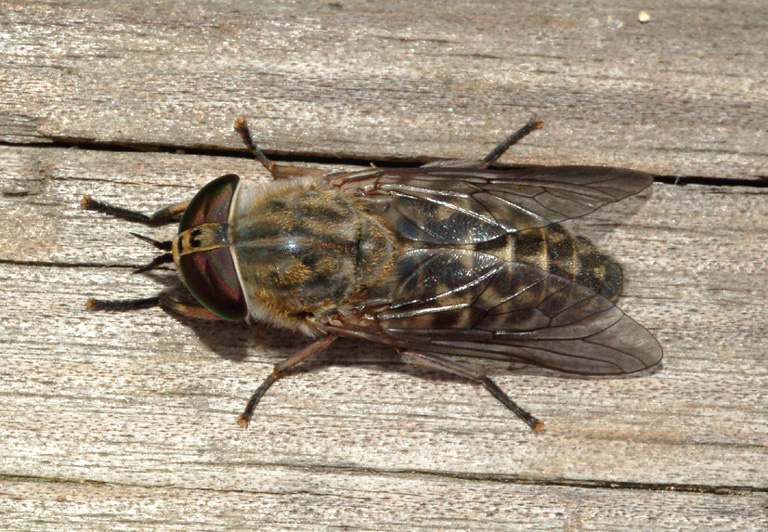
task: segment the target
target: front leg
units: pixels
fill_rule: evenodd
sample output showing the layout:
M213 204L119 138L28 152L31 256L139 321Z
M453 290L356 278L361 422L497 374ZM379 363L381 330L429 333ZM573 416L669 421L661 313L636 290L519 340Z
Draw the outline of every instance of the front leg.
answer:
M159 307L168 312L174 313L186 317L216 321L229 321L217 315L201 305L182 303L164 295L160 295L154 297L130 300L105 300L89 299L86 304L88 310L121 311L128 311Z
M94 199L89 196L84 196L81 201L81 209L99 212L117 217L151 226L155 226L164 225L177 222L177 217L182 214L187 207L189 203L188 201L171 205L163 208L149 216L139 212L119 207L103 202Z

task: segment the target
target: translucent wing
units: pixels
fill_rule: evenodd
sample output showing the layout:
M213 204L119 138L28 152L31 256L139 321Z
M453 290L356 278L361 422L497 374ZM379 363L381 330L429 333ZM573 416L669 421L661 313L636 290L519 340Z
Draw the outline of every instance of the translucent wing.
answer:
M654 337L607 299L586 287L530 265L505 261L494 255L466 249L413 249L400 257L395 265L397 279L386 296L382 294L364 304L360 314L346 317L338 327L331 327L339 334L355 336L417 351L518 361L572 373L595 375L614 375L632 373L651 367L662 359L662 349Z
M361 196L360 201L365 208L380 215L390 228L408 240L433 244L469 244L486 242L502 236L583 216L605 205L638 193L653 183L651 175L636 171L605 167L572 166L547 168L491 169L460 167L425 166L411 169L373 169L367 171L330 176L326 179L330 185L353 191Z

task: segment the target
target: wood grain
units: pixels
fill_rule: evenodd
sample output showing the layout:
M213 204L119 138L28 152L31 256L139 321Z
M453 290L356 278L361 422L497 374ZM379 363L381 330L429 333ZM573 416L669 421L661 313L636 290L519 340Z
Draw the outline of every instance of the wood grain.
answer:
M248 396L270 366L307 343L304 338L273 330L181 320L157 310L117 314L86 312L86 298L131 298L180 288L171 270L135 277L130 270L150 260L153 250L127 234L135 225L78 209L83 194L148 211L186 198L210 178L231 170L254 179L267 179L255 162L224 157L14 147L0 149L13 193L2 196L1 208L24 234L6 230L0 238L0 275L6 292L2 328L2 408L0 425L6 449L0 461L8 493L27 493L13 512L60 492L70 494L93 514L95 529L109 493L120 492L143 519L160 519L170 529L185 522L170 509L161 511L141 506L155 487L168 499L184 492L198 506L211 489L210 504L232 507L247 492L254 496L247 506L257 517L285 504L299 512L295 521L263 518L277 530L311 518L318 529L340 525L333 517L341 511L349 528L364 530L372 523L350 508L375 506L370 519L392 529L469 529L508 530L582 523L574 528L611 528L604 513L582 515L585 499L632 515L626 527L639 529L656 504L671 504L693 529L715 514L736 515L748 530L765 518L768 425L766 353L768 288L756 281L766 272L765 244L768 239L768 205L765 188L654 185L654 193L627 221L620 204L591 217L582 227L624 263L628 280L622 307L657 335L667 351L662 371L634 379L571 379L541 370L488 363L487 367L504 389L547 422L547 431L536 436L480 389L457 379L406 368L385 348L342 341L304 371L280 382L267 396L247 432L233 422ZM220 516L222 525L237 528L252 519L237 512ZM382 509L410 506L414 521L402 520ZM350 475L365 493L357 504L346 483ZM66 518L72 507L59 503L48 524ZM268 481L275 468L292 480ZM169 230L138 228L160 239ZM35 478L55 486L38 490ZM530 513L513 513L518 504ZM454 503L447 512L443 497Z
M647 24L638 23L637 12L648 7L645 2L478 2L448 1L436 13L431 2L376 2L215 3L114 1L3 3L1 49L5 60L0 70L0 140L19 143L56 141L123 145L242 149L237 139L223 135L236 115L248 114L265 150L286 154L380 160L470 157L482 153L535 112L542 116L547 128L521 145L513 160L523 163L587 163L634 167L661 175L733 178L768 177L768 7L760 0L732 0L724 2L666 1Z
M756 530L764 516L761 495L755 494L729 498L727 508L719 495L666 492L652 492L640 497L637 491L543 486L488 482L413 474L389 475L341 470L296 469L247 465L259 474L259 487L246 490L198 490L167 486L153 487L64 483L0 482L0 489L9 499L3 525L8 530L86 529L156 530L333 530L390 531L463 530L467 531L510 530L635 530L676 531L681 529L681 515L691 530ZM42 516L30 524L29 514Z
M668 2L641 25L636 19L645 2L472 3L374 2L211 3L173 2L3 2L0 18L0 213L5 224L0 233L0 438L0 515L7 530L95 530L763 530L768 519L768 263L768 190L757 177L768 177L768 9L762 1ZM488 362L484 365L504 390L547 423L547 431L535 435L482 390L459 379L406 367L387 349L346 340L269 391L247 431L234 423L246 400L272 365L307 344L307 338L280 331L179 319L155 309L131 313L94 313L83 308L88 297L129 298L184 291L171 268L144 275L130 273L153 258L154 249L128 235L129 230L167 239L174 228L149 229L78 209L83 194L147 212L189 197L212 178L232 171L251 179L267 179L264 169L244 157L231 120L244 113L267 151L305 163L421 161L441 157L477 158L536 111L546 126L506 154L503 162L611 164L693 179L678 187L661 178L649 199L607 207L575 225L623 264L628 281L621 308L655 333L666 350L662 370L632 379L573 379L542 370Z

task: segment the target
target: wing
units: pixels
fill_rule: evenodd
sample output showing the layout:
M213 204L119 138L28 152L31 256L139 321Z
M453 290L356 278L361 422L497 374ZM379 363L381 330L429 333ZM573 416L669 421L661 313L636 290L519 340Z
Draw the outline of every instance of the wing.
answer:
M412 250L402 255L394 266L398 282L394 283L388 297L377 296L364 305L360 314L347 316L338 324L331 324L334 333L364 338L393 346L426 352L517 361L572 373L591 375L616 375L638 372L656 364L662 359L662 349L654 337L607 299L586 287L530 265L505 261L491 254L465 249L428 248Z
M468 244L486 242L502 236L533 228L539 228L588 214L605 205L638 193L650 185L653 179L649 174L630 170L606 167L572 166L544 168L492 169L456 167L427 166L407 169L377 169L329 176L325 179L329 185L347 190L359 196L363 207L381 216L391 229L408 240L433 244Z

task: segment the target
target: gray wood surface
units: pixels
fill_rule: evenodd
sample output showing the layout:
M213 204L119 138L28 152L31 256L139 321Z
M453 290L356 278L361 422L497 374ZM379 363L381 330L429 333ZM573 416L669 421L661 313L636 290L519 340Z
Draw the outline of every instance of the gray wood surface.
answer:
M466 156L487 150L495 141L535 112L545 119L547 128L516 151L514 159L520 162L592 163L636 167L663 175L738 177L768 176L768 4L762 1L670 1L652 15L651 23L638 23L638 11L649 8L646 2L441 2L438 10L432 2L205 2L87 1L75 2L6 2L3 15L2 66L0 139L15 142L75 141L125 145L242 149L236 137L224 138L234 116L248 114L264 148L284 153L383 160Z
M426 3L286 3L282 4L125 2L5 2L0 14L0 209L6 225L0 233L0 438L0 527L10 530L608 530L764 530L768 515L768 269L768 193L758 176L768 176L768 9L763 2L670 2L640 25L638 3L447 3L438 11ZM613 164L701 180L679 187L662 178L646 201L613 206L577 224L623 264L628 281L621 307L656 334L667 353L661 371L634 379L573 379L536 369L493 363L485 365L505 391L548 423L546 432L535 435L483 391L461 380L405 367L386 348L341 341L303 371L278 383L264 399L248 431L233 422L253 389L275 363L308 343L303 337L269 329L183 320L156 309L118 314L86 312L86 298L129 298L182 289L170 267L144 276L129 273L153 257L153 250L127 234L130 230L166 239L174 229L149 229L78 209L83 194L146 211L188 198L211 178L231 171L253 179L269 178L259 164L232 155L241 148L230 122L245 113L266 150L303 159L379 161L479 156L535 111L547 125L504 156L504 162ZM140 148L146 152L107 149L112 145Z

